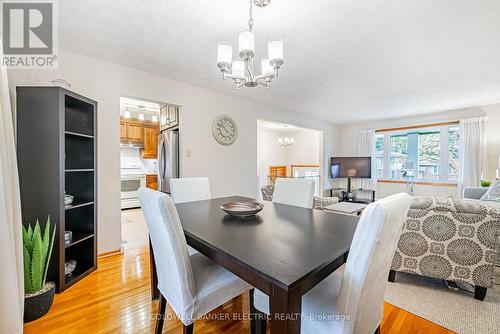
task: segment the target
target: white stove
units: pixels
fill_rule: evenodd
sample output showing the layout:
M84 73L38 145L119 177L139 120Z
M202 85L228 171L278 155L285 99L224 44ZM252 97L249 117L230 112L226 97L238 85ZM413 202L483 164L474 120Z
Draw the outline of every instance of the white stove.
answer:
M136 208L140 207L138 196L138 188L146 186L146 176L142 169L142 165L140 161L132 161L136 159L123 159L121 167L121 209Z

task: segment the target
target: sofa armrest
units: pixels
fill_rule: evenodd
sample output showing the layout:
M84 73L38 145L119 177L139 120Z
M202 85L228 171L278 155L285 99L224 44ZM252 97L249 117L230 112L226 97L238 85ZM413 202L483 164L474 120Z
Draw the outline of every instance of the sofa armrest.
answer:
M471 199L476 199L478 200L487 192L488 188L480 187L469 187L464 189L464 198Z

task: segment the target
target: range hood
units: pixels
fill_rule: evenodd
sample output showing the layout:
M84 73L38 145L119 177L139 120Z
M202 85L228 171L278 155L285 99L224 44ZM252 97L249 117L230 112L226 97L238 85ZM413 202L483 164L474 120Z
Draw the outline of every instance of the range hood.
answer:
M125 148L144 148L144 143L142 142L131 142L121 141L120 147Z

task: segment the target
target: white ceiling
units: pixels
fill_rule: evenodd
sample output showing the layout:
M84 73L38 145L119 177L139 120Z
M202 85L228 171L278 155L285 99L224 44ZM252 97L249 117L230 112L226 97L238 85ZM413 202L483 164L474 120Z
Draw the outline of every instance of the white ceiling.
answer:
M257 57L264 56L268 38L283 37L285 45L285 64L270 90L260 87L236 91L230 80L222 81L216 63L216 43L226 41L237 47L237 34L247 26L248 0L107 0L59 0L60 37L62 48L178 80L301 112L338 123L407 116L500 102L500 0L272 0L269 7L254 9L254 26Z

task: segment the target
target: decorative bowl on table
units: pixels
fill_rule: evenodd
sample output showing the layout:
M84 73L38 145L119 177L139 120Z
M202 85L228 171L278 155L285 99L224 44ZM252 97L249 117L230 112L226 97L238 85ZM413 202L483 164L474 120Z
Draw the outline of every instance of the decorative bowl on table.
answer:
M247 217L252 216L256 214L261 211L264 207L264 205L260 203L254 202L231 202L221 205L220 207L223 211L232 216L239 217Z

